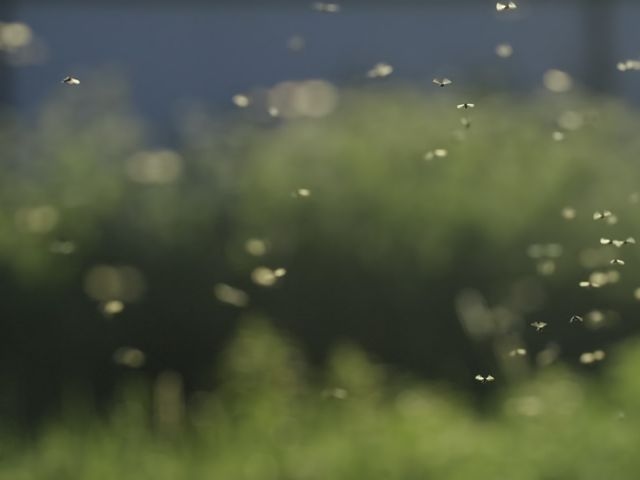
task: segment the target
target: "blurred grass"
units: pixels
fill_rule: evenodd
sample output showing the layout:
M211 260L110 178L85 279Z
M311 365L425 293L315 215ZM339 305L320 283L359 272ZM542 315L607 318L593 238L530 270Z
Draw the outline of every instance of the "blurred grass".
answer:
M165 382L159 389L127 389L109 418L84 417L76 411L62 421L52 423L26 448L3 436L0 460L0 478L15 480L225 478L252 479L379 479L476 479L515 478L524 480L559 479L600 479L607 475L620 480L636 478L640 462L634 451L639 440L638 393L640 386L636 372L640 349L634 342L608 358L606 372L600 379L585 380L559 366L544 370L525 383L505 389L501 378L482 387L493 391L494 407L481 416L463 396L441 387L404 380L374 364L357 348L346 346L336 349L322 379L310 380L299 350L264 322L254 320L245 325L224 356L221 388L214 394L196 394L186 417L170 399L178 385ZM166 410L177 409L172 417ZM154 391L151 397L141 391Z
M418 91L380 92L347 92L337 113L323 120L286 123L273 131L247 137L239 160L249 163L240 180L235 245L248 235L267 238L273 245L273 261L292 265L289 283L270 295L272 317L303 337L312 328L315 342L328 346L335 335L361 339L366 347L384 356L423 370L442 368L450 377L469 370L452 352L485 348L444 340L459 336L454 305L462 290L476 289L492 311L504 309L510 317L505 323L492 314L485 342L515 331L542 349L540 337L522 327L540 318L550 324L556 340L575 352L575 331L568 332L565 324L572 311L585 312L595 308L614 309L628 321L616 325L626 332L631 327L635 302L631 294L640 280L634 268L622 271L620 283L589 296L575 287L595 269L609 269L607 255L622 255L633 263L638 257L637 250L600 250L601 259L588 265L582 259L598 247L599 236L638 235L632 219L638 206L628 200L638 186L636 116L622 105L602 98L541 96L529 99L506 96L479 95L476 109L462 113L454 108L460 97L451 95L427 96ZM539 243L557 243L563 247L563 255L554 261L555 273L547 276L536 274L536 261L526 257L527 247ZM608 226L591 220L592 212L605 208L615 211L621 222ZM446 147L448 157L425 162L424 152ZM313 192L309 198L292 201L291 193L302 186ZM578 218L569 222L560 216L564 206L575 207ZM584 343L608 342L610 338L601 329ZM527 305L516 297L522 284L526 296L541 298ZM471 118L472 126L466 131L459 122L461 115ZM562 131L566 137L560 143L552 139L553 131ZM244 269L255 260L244 258Z
M386 363L482 396L487 389L473 382L474 374L493 371L503 383L513 383L557 350L565 363L577 367L580 353L610 347L637 332L635 290L640 284L637 249L599 247L599 237L640 237L634 220L639 204L629 200L640 184L637 154L639 117L623 105L606 99L577 96L532 97L494 96L478 92L470 98L408 90L343 90L338 109L324 119L254 121L247 111L222 119L196 113L183 120L184 142L171 147L151 140L116 82L103 89L67 89L45 109L35 125L8 119L0 131L6 159L0 167L0 286L5 301L0 304L0 399L1 416L12 421L62 409L63 393L71 384L104 406L123 379L125 369L113 363L113 352L124 345L141 349L147 357L140 374L153 379L166 370L178 371L188 393L213 387L209 370L244 314L263 314L298 341L313 367L327 363L326 355L340 340L352 341ZM86 275L97 265L135 269L144 280L141 296L132 299L107 284L108 297L87 297ZM179 160L179 174L166 183L140 182L130 176L130 164L137 154L172 147ZM577 287L593 270L610 268L607 260L615 254L625 259L620 282L587 293ZM535 243L559 243L564 249L552 275L540 275L526 248ZM303 392L292 404L308 415L316 408L330 416L327 425L349 438L334 414L337 405ZM218 282L244 290L250 300L246 310L217 301L212 292ZM487 428L462 406L453 406L446 419L459 415L471 426L506 442L514 440L498 426ZM287 268L287 275L269 289L252 281L251 272L260 265ZM384 407L365 402L355 408L353 429L382 428L368 411ZM483 308L472 333L457 305L471 294ZM595 309L606 311L607 321L569 326L568 317ZM528 348L531 360L513 370L503 353L516 345ZM621 220L615 226L591 220L593 210L612 209ZM456 103L473 100L478 107L466 113L473 125L464 131ZM381 416L411 431L411 424L386 403ZM244 246L249 238L263 239L268 248L263 256L250 255ZM124 301L122 314L107 316L100 309L102 300ZM76 250L64 255L51 252L52 243L70 240ZM448 157L425 162L425 151L446 147ZM577 219L565 221L559 213L564 206L576 207ZM108 445L110 423L86 434L99 433ZM541 319L549 326L539 335L528 324ZM265 398L280 399L270 382L263 386ZM246 395L240 403L252 406L262 395ZM308 198L291 196L300 187L311 190ZM390 462L400 461L403 453L383 442L394 454ZM447 468L434 459L435 479ZM133 425L136 434L146 439L146 427ZM561 143L551 139L557 129L566 135ZM461 451L473 456L473 449L462 439ZM409 448L415 432L397 443ZM561 127L568 110L574 126ZM211 414L222 426L227 413ZM149 451L167 448L150 440ZM362 375L363 391L368 388L370 376ZM393 395L384 387L374 397ZM249 423L238 430L259 428Z
M405 255L434 267L448 268L465 233L474 235L498 249L510 248L524 240L549 237L564 241L592 225L571 226L573 231L549 232L561 226L560 209L566 204L577 206L584 220L604 202L613 209L628 209L627 196L620 192L634 192L638 182L631 165L637 162L632 156L638 144L631 124L636 121L621 105L603 103L592 104L579 97L566 103L543 97L526 102L510 97L488 97L474 110L460 114L451 95L440 98L426 97L416 92L400 92L395 95L354 93L344 101L340 113L323 120L291 124L249 147L245 155L252 162L242 182L246 204L242 214L254 229L257 225L288 242L303 235L329 241L386 268L385 259L392 264L399 263ZM570 110L583 121L576 131L566 132L566 141L554 142L551 137L560 116ZM316 193L307 207L291 202L287 192L304 185ZM450 152L447 158L426 163L423 159L425 151L444 147ZM458 122L461 116L470 116L473 125L468 132ZM260 208L255 208L255 198L263 199Z

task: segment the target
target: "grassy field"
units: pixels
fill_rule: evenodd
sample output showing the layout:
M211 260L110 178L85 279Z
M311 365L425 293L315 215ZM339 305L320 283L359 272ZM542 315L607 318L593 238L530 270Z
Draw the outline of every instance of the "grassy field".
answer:
M492 402L485 412L478 412L462 394L441 387L399 379L369 361L360 350L346 346L336 349L323 378L309 383L300 353L265 323L253 321L242 330L224 357L223 385L215 395L202 393L194 397L188 413L183 412L178 392L179 376L164 374L154 387L127 390L113 413L102 419L72 410L66 419L51 424L27 447L3 437L0 478L10 480L107 479L329 479L523 479L600 479L606 476L622 480L636 478L640 462L636 453L640 432L638 402L640 385L636 371L640 355L638 344L628 345L609 357L599 379L584 380L561 366L551 367L507 387L502 377L481 386L492 391Z
M460 114L457 96L409 90L341 90L338 110L322 119L251 121L243 112L221 119L195 113L184 120L183 142L174 147L155 145L115 91L86 91L55 100L32 125L6 120L0 129L6 160L0 167L0 314L2 363L0 367L0 480L106 479L499 479L545 480L636 479L640 466L635 450L640 439L637 325L638 249L601 244L600 238L640 238L636 217L640 198L638 115L613 101L575 96L521 98L469 91L477 109ZM138 348L146 361L131 370L113 360L122 347ZM612 210L618 222L593 221L593 211ZM601 289L583 289L578 283L592 277L605 280ZM12 426L27 418L36 426L18 434ZM283 278L268 275L276 267L287 271ZM625 266L610 265L613 256L624 258ZM530 324L539 320L547 324L539 333ZM584 322L568 323L572 314L584 316ZM527 350L525 355L508 355L517 346ZM469 129L459 121L463 115L472 121ZM496 379L479 383L477 375Z

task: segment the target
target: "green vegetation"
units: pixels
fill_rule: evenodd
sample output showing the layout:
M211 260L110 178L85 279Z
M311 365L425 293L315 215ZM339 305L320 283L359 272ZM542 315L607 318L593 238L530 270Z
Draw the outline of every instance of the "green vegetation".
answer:
M310 382L299 352L261 322L254 322L244 328L225 355L222 386L216 394L197 394L187 417L183 416L175 395L176 382L164 380L153 389L153 398L136 395L124 396L109 419L85 421L75 412L65 421L50 425L34 444L14 455L3 441L0 476L3 480L114 479L236 478L241 479L475 479L515 478L525 480L558 479L596 480L608 476L622 480L636 478L640 460L635 452L640 430L637 409L640 386L636 372L640 351L637 345L629 346L613 358L601 380L585 380L556 365L506 389L503 378L482 387L494 391L494 408L480 416L463 397L437 387L402 381L370 362L362 352L350 346L335 350L323 380Z
M367 90L342 92L338 109L322 120L254 120L245 110L223 120L195 113L183 120L184 140L173 147L150 141L114 83L103 91L67 90L30 126L6 118L0 127L3 161L0 167L0 414L0 479L227 478L578 479L635 478L639 463L632 450L637 441L637 348L616 345L636 335L640 255L635 245L602 246L599 237L622 239L640 234L633 222L640 199L638 116L617 103L568 95L527 99L486 95ZM604 272L606 285L589 291L577 285L595 272ZM239 320L267 317L281 335L258 323L238 333ZM284 277L260 279L256 268L287 269ZM604 350L602 362L581 365L580 354ZM594 210L613 210L618 223L592 220ZM456 103L474 100L475 110L456 111ZM448 155L425 160L425 152L446 149ZM476 374L495 376L496 382L478 383ZM528 350L524 357L507 355L516 346ZM575 218L562 218L564 207L575 209ZM609 264L614 256L625 260L624 267ZM547 324L539 333L529 324L539 321ZM472 120L468 130L459 121L463 114ZM584 322L568 323L572 314L584 316ZM540 248L553 253L537 259Z

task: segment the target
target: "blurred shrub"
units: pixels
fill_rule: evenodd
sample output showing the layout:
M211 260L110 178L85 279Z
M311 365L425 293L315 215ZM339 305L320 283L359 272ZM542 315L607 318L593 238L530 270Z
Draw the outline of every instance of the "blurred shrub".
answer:
M171 434L159 428L158 410L138 395L125 395L108 421L77 423L72 420L53 424L27 449L5 439L0 470L0 478L23 480L69 478L96 479L172 479L176 478L303 479L392 479L435 478L452 480L510 478L533 480L557 478L596 480L608 475L620 480L636 478L640 461L634 453L640 430L637 414L639 381L635 371L640 350L636 342L614 359L601 381L580 379L561 367L551 367L526 384L502 391L490 413L482 418L469 408L467 401L435 387L398 381L397 377L385 375L359 351L345 347L333 358L326 382L311 381L301 373L300 353L263 323L255 322L241 332L225 356L222 385L216 394L199 394L189 416ZM482 386L492 391L502 381L499 377L495 383Z
M269 261L291 267L285 282L265 299L273 318L301 336L314 353L323 352L338 337L353 338L385 359L429 373L454 377L470 373L480 365L493 367L492 353L502 346L527 342L536 352L555 342L574 361L584 349L599 346L633 329L634 291L639 281L633 267L621 271L619 283L588 293L577 286L594 271L610 272L609 260L618 254L634 264L638 257L637 250L599 246L599 237L625 238L637 232L630 219L638 207L635 126L638 121L618 104L575 98L556 101L543 97L527 101L506 97L482 97L470 115L471 129L461 126L453 97L427 98L417 93L376 94L359 92L345 97L340 112L320 121L289 123L248 143L241 158L251 164L242 174L236 245L249 235L266 238L273 246ZM597 310L605 312L594 322L589 315L586 329L569 325L569 316ZM593 211L612 209L620 220L616 225L592 221ZM540 320L550 324L544 334L536 334L528 323ZM448 156L425 161L425 152L446 148ZM556 251L550 257L533 258L550 243ZM310 190L309 197L291 198L300 187ZM576 216L568 220L561 215L565 209ZM253 259L240 264L248 270Z
M620 249L599 246L599 237L624 238L639 234L629 220L638 206L637 117L619 105L603 100L569 97L523 99L477 95L477 109L463 113L471 119L470 130L461 125L457 98L406 91L344 91L337 111L322 119L255 123L239 114L221 121L195 112L183 122L184 142L178 148L152 142L132 113L118 83L103 89L68 89L44 111L34 126L7 119L0 133L5 153L0 172L0 361L0 408L12 418L32 417L71 390L87 391L99 403L108 400L124 370L144 363L141 371L153 377L168 369L179 373L188 392L213 386L208 370L234 329L243 310L264 314L300 341L315 365L337 341L353 341L380 360L470 388L475 373L492 371L517 378L520 373L504 365L507 352L516 346L528 347L531 363L549 364L559 355L576 364L581 352L597 350L633 331L638 252L630 245ZM608 271L614 254L626 259L619 282L588 292L577 287L594 270ZM614 225L591 220L593 210L611 209L620 221ZM529 258L541 249L535 245L557 244L550 258ZM447 149L447 157L425 160L426 151ZM542 320L549 325L538 334L528 324ZM566 221L560 211L570 205L577 217ZM585 324L569 325L572 314L584 315ZM551 138L554 130L563 133L562 142Z

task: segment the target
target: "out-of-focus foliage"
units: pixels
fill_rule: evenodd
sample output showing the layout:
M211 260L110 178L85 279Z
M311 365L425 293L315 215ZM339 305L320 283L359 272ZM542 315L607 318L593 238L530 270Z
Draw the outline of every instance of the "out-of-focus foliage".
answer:
M597 344L607 336L601 329L588 340L574 329L569 332L568 317L575 312L614 308L624 317L634 307L633 290L639 279L632 269L622 272L622 282L588 295L577 286L593 270L610 270L608 260L617 254L638 259L636 251L599 248L599 236L624 237L635 234L630 196L637 187L635 119L615 104L592 104L576 99L555 102L543 98L529 104L510 98L485 98L471 114L471 130L461 127L453 98L433 99L407 93L394 96L367 94L348 97L339 113L324 120L287 126L250 145L244 156L253 163L244 173L239 232L262 236L274 243L274 255L278 262L292 265L289 281L272 297L272 315L313 342L329 344L337 334L358 338L385 357L430 370L442 357L441 369L464 370L455 357L466 355L456 304L466 294L476 295L484 312L466 326L482 344L512 333L532 334L529 323L539 319L550 323L551 336L536 336L534 342L580 338ZM532 244L560 244L561 257L552 259L553 275L538 275L539 262L526 256ZM603 208L614 210L621 221L614 227L592 221L592 213ZM290 194L299 186L311 190L311 197L292 202ZM437 148L447 149L447 157L424 161L424 153ZM559 123L570 127L561 143L552 139ZM569 222L560 215L565 206L575 207L578 216ZM454 347L442 338L458 338Z
M557 365L539 373L527 382L508 389L500 388L501 379L483 387L499 391L494 409L480 417L463 398L442 389L396 379L369 361L364 353L350 346L335 350L323 381L310 382L298 351L261 322L255 322L241 332L225 356L221 388L214 394L198 394L187 417L173 399L179 397L179 381L158 380L150 399L130 391L119 399L116 411L106 420L78 421L77 410L68 421L51 424L28 449L4 439L0 462L0 478L15 480L78 478L87 480L205 478L272 479L463 479L517 478L522 480L569 479L597 480L609 476L621 480L637 478L640 461L635 452L639 439L638 396L640 385L636 371L640 349L632 343L612 359L603 378L586 380Z
M287 121L276 119L252 121L251 113L238 112L237 119L223 122L195 113L184 120L184 142L173 149L146 139L143 126L129 113L117 82L95 91L84 81L81 89L66 89L42 114L36 125L18 125L7 120L0 131L4 157L0 169L0 389L0 408L11 418L28 417L59 400L66 389L86 391L100 403L107 398L125 369L136 365L152 377L167 369L179 371L188 392L213 386L208 371L245 310L267 314L277 325L297 337L314 364L340 339L351 339L381 360L468 387L478 371L514 375L504 364L507 350L521 344L529 349L531 363L549 363L558 352L574 364L581 353L601 348L635 330L633 290L640 284L634 264L640 259L632 244L620 249L599 246L599 237L624 238L637 235L633 220L638 198L638 118L619 105L576 97L524 99L467 93L472 98L401 91L342 91L338 109L323 119ZM619 282L590 292L577 287L595 269L609 270L613 254L627 260ZM531 244L561 244L562 256L543 261L526 256ZM462 127L457 102L475 101L470 130ZM611 209L620 221L615 225L591 220L593 210ZM447 157L424 160L427 150L447 149ZM568 221L559 214L566 205L576 209L576 219ZM528 325L535 320L549 323L539 334ZM585 315L585 324L569 325L572 314ZM603 312L596 322L586 314L595 308ZM564 133L562 142L551 138L554 130ZM286 268L283 278L272 273L274 268Z

